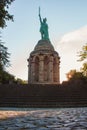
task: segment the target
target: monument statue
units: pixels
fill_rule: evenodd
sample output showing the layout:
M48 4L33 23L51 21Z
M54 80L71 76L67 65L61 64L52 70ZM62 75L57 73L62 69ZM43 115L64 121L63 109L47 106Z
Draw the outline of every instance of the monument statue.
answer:
M46 22L48 20L45 18L43 18L43 21L40 14L40 6L39 8L39 18L41 26L40 27L41 39L49 40L48 25Z

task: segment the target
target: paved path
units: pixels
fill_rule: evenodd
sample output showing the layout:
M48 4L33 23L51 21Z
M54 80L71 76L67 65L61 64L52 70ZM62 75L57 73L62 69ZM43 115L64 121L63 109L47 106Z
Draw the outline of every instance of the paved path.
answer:
M10 111L4 110L0 110L0 130L87 130L87 108L66 108L64 109L40 109L32 110L32 109L28 111L18 111L8 110Z

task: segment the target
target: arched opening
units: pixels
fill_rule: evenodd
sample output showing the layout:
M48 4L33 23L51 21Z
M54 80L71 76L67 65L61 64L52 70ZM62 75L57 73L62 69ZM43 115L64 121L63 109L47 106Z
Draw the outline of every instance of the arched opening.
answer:
M44 81L48 81L49 80L49 76L48 78L49 74L49 58L46 56L45 55L44 62Z
M37 56L35 59L35 81L39 81L39 58Z

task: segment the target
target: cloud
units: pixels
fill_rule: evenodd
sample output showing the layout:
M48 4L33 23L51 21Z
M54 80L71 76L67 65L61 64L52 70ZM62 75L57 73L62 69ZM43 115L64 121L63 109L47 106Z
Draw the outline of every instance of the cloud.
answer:
M64 46L64 47L66 46L66 49L67 47L74 47L75 50L75 46L76 48L81 47L84 43L87 43L87 26L81 28L72 32L70 32L61 37L58 41L58 44ZM67 46L66 45L67 45Z
M78 53L80 50L81 52L82 47L86 42L87 44L87 26L86 26L84 27L83 27L79 29L72 32L70 32L64 35L59 39L58 38L56 46L58 53L59 51L59 54L61 58L60 68L61 72L60 71L61 75L61 80L65 79L66 75L64 75L72 69L80 69L80 68L82 64L81 62L77 62L78 58L79 60Z

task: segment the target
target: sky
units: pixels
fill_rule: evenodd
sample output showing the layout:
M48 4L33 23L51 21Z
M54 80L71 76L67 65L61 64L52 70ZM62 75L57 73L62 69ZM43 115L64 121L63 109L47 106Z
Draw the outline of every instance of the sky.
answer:
M81 51L82 47L86 42L87 44L87 0L15 0L12 4L9 9L9 13L14 15L14 22L9 21L7 22L7 26L5 29L1 30L2 34L2 39L5 44L8 48L8 52L12 54L10 56L10 60L11 66L6 70L10 73L13 74L16 78L20 78L24 80L28 80L28 69L27 65L28 65L27 59L28 59L30 54L34 49L34 48L37 43L41 38L40 31L39 33L40 24L38 14L38 9L40 5L41 11L41 17L44 18L46 17L49 28L49 34L50 40L53 45L55 49L59 54L60 58L60 78L61 82L65 80L66 80L66 75L70 70L75 69L79 71L82 65L82 62L78 62L79 57L78 56L78 52Z

